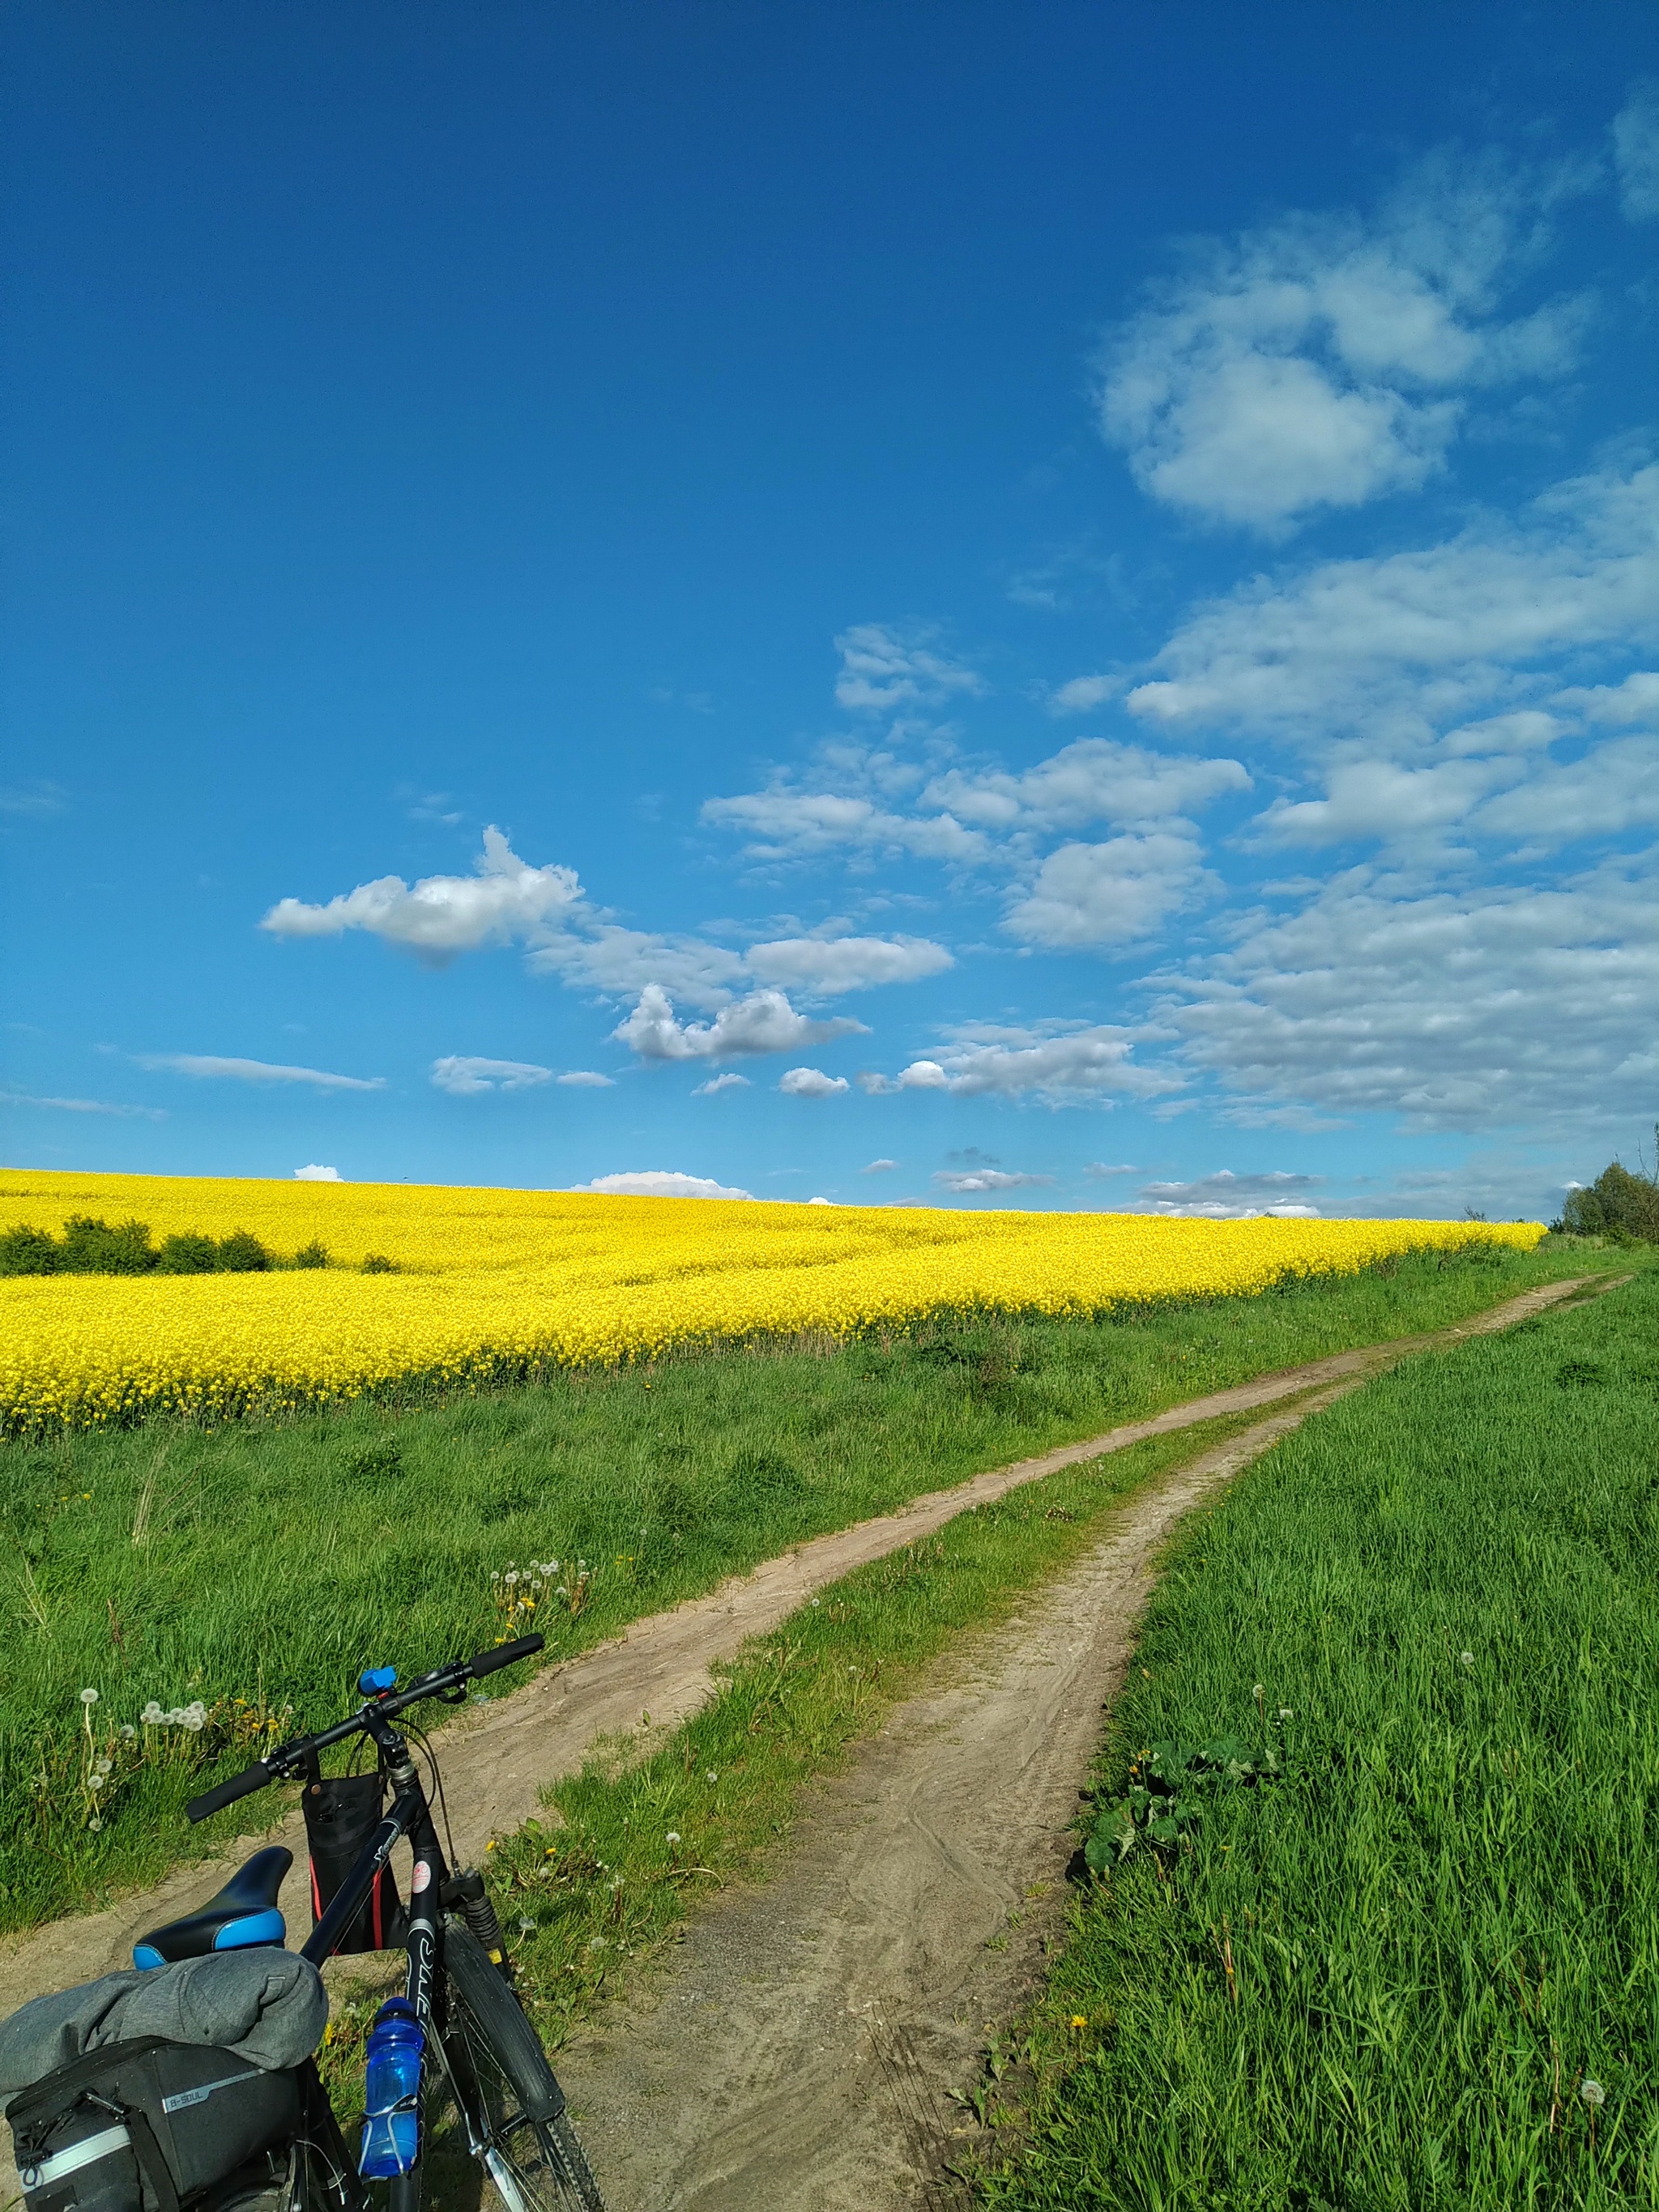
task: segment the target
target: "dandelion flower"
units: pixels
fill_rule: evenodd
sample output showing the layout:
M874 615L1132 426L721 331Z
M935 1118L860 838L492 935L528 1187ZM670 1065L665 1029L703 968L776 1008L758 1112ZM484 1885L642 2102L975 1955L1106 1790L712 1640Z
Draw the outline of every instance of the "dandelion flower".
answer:
M87 1784L88 1789L94 1791L101 1790L105 1785L106 1777L102 1773L95 1771L88 1777Z
M719 1778L718 1773L710 1770L705 1773L705 1780L711 1784L717 1783Z
M1602 2085L1590 2078L1586 2078L1580 2086L1579 2094L1583 2102L1593 2111L1601 2107L1605 2102L1606 2092Z
M678 1844L682 1838L679 1832L671 1830L666 1832L665 1840L671 1844Z
M1087 2028L1088 2021L1086 2015L1073 2014L1070 2020L1070 2026L1074 2030L1082 2030Z
M1467 1667L1472 1667L1474 1662L1474 1655L1471 1651L1466 1650L1460 1655L1462 1662Z
M100 1702L100 1692L94 1687L88 1686L82 1689L79 1694L79 1701L86 1707L89 1708Z

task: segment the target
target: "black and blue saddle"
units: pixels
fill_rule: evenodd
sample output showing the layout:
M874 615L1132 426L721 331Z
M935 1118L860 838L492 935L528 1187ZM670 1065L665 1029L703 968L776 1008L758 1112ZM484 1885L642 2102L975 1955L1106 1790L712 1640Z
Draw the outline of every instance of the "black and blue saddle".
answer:
M146 1970L215 1953L261 1945L283 1945L286 1939L286 1921L276 1902L283 1882L293 1862L292 1851L276 1844L257 1851L209 1902L195 1912L148 1933L134 1945L134 1966Z

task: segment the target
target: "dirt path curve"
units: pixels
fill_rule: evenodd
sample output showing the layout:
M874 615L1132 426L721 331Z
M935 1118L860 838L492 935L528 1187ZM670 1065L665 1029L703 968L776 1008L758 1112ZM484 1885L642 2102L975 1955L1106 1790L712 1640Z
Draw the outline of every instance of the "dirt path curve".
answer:
M1380 1371L1410 1352L1507 1327L1597 1280L1584 1277L1541 1286L1449 1328L1334 1355L1200 1398L1095 1437L918 1498L900 1510L811 1540L668 1612L635 1621L625 1632L459 1720L443 1732L443 1769L459 1852L476 1858L490 1835L507 1832L536 1811L541 1786L580 1769L598 1740L649 1723L677 1725L714 1694L713 1664L732 1656L747 1638L770 1630L824 1584L932 1531L969 1505L988 1502L1061 1467L1108 1455L1144 1439ZM33 1996L83 1981L130 1963L131 1942L147 1928L190 1911L210 1897L260 1839L285 1842L297 1860L280 1901L293 1929L309 1925L301 1825L297 1812L258 1838L246 1838L221 1858L179 1869L150 1889L127 1894L106 1909L0 1940L0 2019Z
M1099 1547L999 1628L957 1644L844 1773L821 1785L778 1876L706 1907L640 1998L612 2008L561 2052L558 2070L612 2212L944 2212L966 2201L944 2169L974 2128L958 2099L979 2075L988 2029L1011 2019L1031 1988L1061 1912L1079 1790L1100 1737L1102 1705L1121 1680L1161 1547L1183 1516L1280 1438L1401 1356L1399 1345L1339 1364L1339 1379L1197 1457L1127 1502ZM1569 1293L1559 1285L1419 1342L1443 1345L1512 1322Z

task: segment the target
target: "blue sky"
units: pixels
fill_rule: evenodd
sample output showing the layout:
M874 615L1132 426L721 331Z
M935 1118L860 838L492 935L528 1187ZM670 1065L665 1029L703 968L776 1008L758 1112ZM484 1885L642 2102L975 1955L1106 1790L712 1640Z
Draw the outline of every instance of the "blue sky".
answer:
M578 1187L659 1175L769 1198L1150 1209L1547 1215L1659 1114L1659 21L1650 9L1021 5L138 7L15 2L0 23L6 149L3 762L6 1158L27 1166Z

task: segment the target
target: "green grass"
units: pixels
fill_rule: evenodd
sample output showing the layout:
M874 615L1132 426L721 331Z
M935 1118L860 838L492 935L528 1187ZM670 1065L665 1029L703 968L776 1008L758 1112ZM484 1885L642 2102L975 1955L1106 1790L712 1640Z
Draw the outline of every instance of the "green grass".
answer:
M181 1819L183 1800L251 1756L267 1715L305 1728L339 1715L361 1665L392 1662L407 1674L498 1633L489 1575L513 1560L586 1559L595 1574L585 1611L538 1615L556 1652L568 1653L807 1536L890 1509L917 1492L1270 1368L1451 1321L1549 1277L1618 1262L1547 1249L1527 1257L1478 1247L1464 1256L1410 1258L1355 1278L1096 1323L1029 1322L944 1327L910 1340L833 1351L712 1355L412 1407L209 1428L174 1425L0 1448L0 1926L25 1926L140 1880L234 1831L246 1808L193 1834ZM87 1792L81 1689L98 1689L97 1724L135 1723L147 1701L209 1707L204 1729L151 1730L123 1749L99 1799Z
M853 1743L873 1733L894 1703L915 1688L924 1665L963 1631L993 1625L1017 1607L1023 1595L1101 1541L1109 1516L1150 1480L1261 1418L1249 1413L1207 1423L1049 1476L956 1517L939 1531L837 1581L723 1669L718 1698L640 1758L623 1741L543 1793L547 1815L500 1839L485 1855L490 1890L514 1954L519 1984L549 2047L625 1984L632 1970L723 1882L763 1875L787 1842L806 1783L838 1765ZM325 2065L344 2117L361 2099L362 2043L379 1995L335 2002Z
M1659 2189L1659 1274L1650 1269L1594 1303L1398 1369L1283 1443L1182 1534L1146 1618L1140 1660L1114 1716L1099 1778L1102 1806L1120 1802L1151 1750L1226 1735L1282 1745L1283 1774L1255 1788L1194 1787L1200 1817L1186 1839L1157 1850L1139 1840L1079 1899L1066 1949L1029 2031L1036 2073L1019 2154L982 2186L995 2212L1206 2208L1206 2212L1419 2212L1652 2206Z

